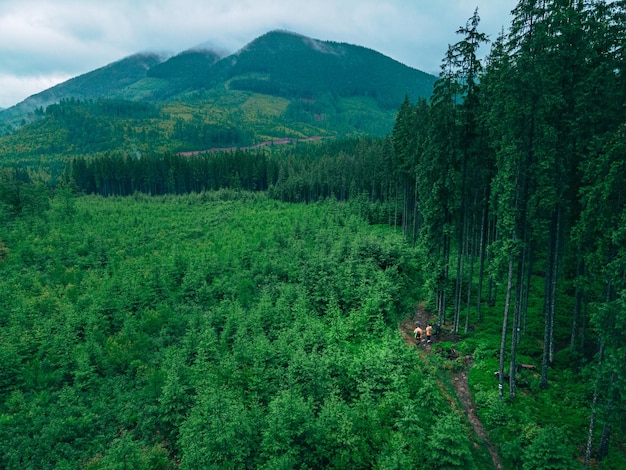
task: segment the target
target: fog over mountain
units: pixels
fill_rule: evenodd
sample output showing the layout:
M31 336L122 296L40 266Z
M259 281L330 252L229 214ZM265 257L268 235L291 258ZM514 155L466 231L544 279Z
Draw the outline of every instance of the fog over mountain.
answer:
M233 53L268 30L286 29L300 32L306 36L361 45L374 49L403 63L436 75L448 45L457 41L456 33L478 6L481 19L481 29L493 38L509 23L509 13L516 3L512 0L485 0L469 3L464 0L446 0L445 9L435 2L410 2L403 0L349 0L341 1L267 0L251 2L243 0L194 0L128 1L120 0L108 2L59 0L48 2L40 0L2 0L0 10L0 106L9 107L32 95L72 78L138 52L147 51L170 51L175 53L209 41L213 50Z

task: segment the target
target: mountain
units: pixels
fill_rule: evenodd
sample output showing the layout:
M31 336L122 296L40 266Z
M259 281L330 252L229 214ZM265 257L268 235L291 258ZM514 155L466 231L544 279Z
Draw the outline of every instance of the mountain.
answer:
M361 46L314 39L292 32L272 31L257 38L235 53L225 56L205 47L196 47L167 58L157 54L137 54L72 79L32 96L15 106L0 112L0 134L7 134L0 143L0 158L55 152L59 154L82 153L139 147L173 151L201 150L215 146L242 146L261 141L287 137L369 135L387 135L391 130L397 110L407 94L413 102L419 97L430 97L436 77L402 64L378 52ZM113 100L113 104L97 105L100 100ZM144 105L124 105L122 101ZM100 136L100 142L94 143L95 136Z
M323 93L344 97L364 96L373 98L383 108L397 109L406 94L414 99L420 96L430 96L434 80L432 75L413 69L370 49L348 44L317 40L290 32L273 31L258 38L236 53L220 61L211 71L211 77L214 81L229 80L231 88L275 94L280 96L312 99Z
M14 106L0 111L0 134L5 127L15 128L34 118L33 113L40 108L44 109L51 104L58 103L61 99L74 98L84 100L118 96L126 88L147 76L147 71L164 60L162 56L152 53L140 53L128 57L74 78L31 96Z
M171 91L176 91L176 83L182 91L186 88L197 88L203 86L205 78L215 64L222 58L217 52L207 49L190 49L174 56L167 60L150 68L147 73L148 77L160 79L167 81L171 83Z

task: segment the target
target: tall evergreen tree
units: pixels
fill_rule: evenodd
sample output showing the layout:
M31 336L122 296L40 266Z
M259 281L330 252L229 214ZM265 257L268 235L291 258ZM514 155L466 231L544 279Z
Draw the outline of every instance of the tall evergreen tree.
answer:
M418 177L418 196L423 223L420 233L421 243L426 251L429 264L426 271L431 275L427 280L434 292L439 324L444 324L450 289L450 262L453 238L455 233L455 219L460 203L459 190L459 132L457 107L461 92L456 75L456 62L454 49L449 48L441 67L442 71L435 85L430 104L431 113L426 156L421 162Z
M466 333L469 325L470 306L476 250L477 221L481 219L481 212L484 206L484 199L487 193L488 178L484 177L488 174L489 165L481 158L483 149L480 144L479 127L480 98L479 85L482 65L477 55L480 45L487 42L487 35L478 31L480 19L477 8L464 27L458 28L457 33L464 38L452 47L456 63L456 78L459 85L462 101L459 105L459 142L461 146L460 179L460 205L457 226L457 264L454 332L458 332L462 305L461 295L465 284L467 300L465 327Z
M415 184L415 172L416 140L417 136L416 129L416 117L415 110L407 95L405 99L400 107L398 112L392 133L392 139L397 167L397 176L399 180L402 196L402 225L405 236L411 235L411 229L413 225L414 211L416 204L416 200L414 192Z

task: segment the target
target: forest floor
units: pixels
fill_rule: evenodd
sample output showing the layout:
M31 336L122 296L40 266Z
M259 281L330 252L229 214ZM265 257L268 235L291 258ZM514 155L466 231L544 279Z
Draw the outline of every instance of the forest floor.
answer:
M489 439L487 432L476 412L476 406L468 382L468 370L473 361L472 356L465 356L461 362L465 365L459 370L452 370L451 375L451 384L455 392L458 402L448 395L448 400L451 406L458 411L458 403L460 403L463 411L472 426L475 433L488 450L492 460L494 469L501 469L502 465L496 449ZM436 347L437 342L448 341L455 343L458 341L458 336L444 330L437 336L433 336L431 342L427 343L424 338L420 343L414 337L413 331L417 323L425 330L431 318L431 313L426 311L422 302L417 306L413 318L407 318L401 322L400 329L405 343L412 348L426 361ZM458 359L458 354L454 348L448 353L455 356L448 359ZM439 381L440 386L445 395L447 395L447 388Z

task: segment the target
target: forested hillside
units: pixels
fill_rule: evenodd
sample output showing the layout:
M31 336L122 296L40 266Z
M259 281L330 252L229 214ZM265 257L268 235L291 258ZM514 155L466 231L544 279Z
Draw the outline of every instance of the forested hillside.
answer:
M410 309L418 273L402 237L388 228L368 225L348 206L331 201L315 205L286 205L258 195L225 191L167 198L74 198L67 189L59 189L52 201L1 226L1 343L0 465L4 468L217 468L298 467L304 462L316 468L386 468L398 461L415 468L418 462L448 459L433 437L441 434L457 448L459 462L470 464L486 458L474 446L460 417L445 413L446 400L437 386L436 370L425 366L404 344L394 328L397 317Z
M46 108L63 100L96 100L104 97L113 98L119 98L123 91L142 79L146 77L146 71L160 63L164 59L157 54L142 53L131 56L69 80L30 97L14 106L0 111L0 135L7 133L41 116Z
M228 151L181 152L186 143L244 143L254 131L242 123L261 122L266 130L279 123L258 110L270 103L253 82L239 83L234 104L255 102L255 111L236 121L206 105L207 121L181 118L151 127L168 108L183 116L184 101L165 108L122 100L66 101L45 110L46 117L3 139L8 147L0 173L0 291L9 293L0 299L0 462L7 468L489 468L499 460L505 469L626 469L626 155L625 2L573 2L520 0L509 29L488 44L477 10L458 31L459 41L449 47L430 99L403 100L388 136L361 135ZM426 318L440 331L433 343L413 342L406 330ZM273 97L270 115L285 117L297 111L286 97L279 107ZM466 376L472 398L455 395L454 381ZM277 36L269 35L254 46L268 47ZM472 419L479 419L487 434L480 436ZM481 47L491 47L486 59L479 60ZM243 60L237 77L250 71Z
M624 432L626 369L626 282L625 195L626 155L624 94L626 65L622 54L625 29L625 2L546 2L520 1L513 12L514 19L508 33L496 38L484 66L477 58L477 49L487 40L480 32L477 12L459 32L461 40L449 48L431 101L406 102L399 111L392 137L397 162L399 189L403 202L405 234L419 245L428 259L427 280L440 323L459 333L470 333L473 323L486 321L481 299L493 304L495 292L503 302L500 308L501 333L498 354L499 399L513 403L521 397L517 375L522 354L533 353L540 373L538 396L552 386L555 372L563 366L587 387L585 399L579 405L587 410L587 438L576 438L579 457L586 467L599 463L602 468L625 468ZM513 424L507 418L494 427L504 434ZM526 341L529 335L534 346L529 350ZM542 468L527 463L523 468ZM562 429L568 429L564 415Z
M27 157L31 149L13 145L15 138L21 143L34 140L57 146L55 156L66 157L68 142L45 125L38 123L23 133L19 132L26 124L48 119L47 109L65 103L85 103L79 114L93 127L102 125L93 114L94 106L103 101L113 100L118 106L122 100L130 102L128 107L141 103L159 111L150 123L123 120L110 115L106 118L118 129L112 149L118 149L123 139L122 151L129 152L134 147L167 148L171 150L202 150L208 138L198 139L196 134L215 133L215 128L237 127L249 134L244 142L230 141L232 145L241 144L249 145L272 138L299 137L330 134L343 137L354 135L384 135L391 131L395 111L406 94L413 99L430 96L436 77L409 67L377 52L360 46L319 40L288 32L274 31L261 36L237 52L226 57L201 47L188 50L167 59L159 54L136 54L67 81L35 95L8 109L0 111L0 134L15 134L7 143L0 138L0 160ZM174 126L189 127L197 131L181 142L171 131ZM138 127L150 138L149 144L127 131ZM91 146L73 145L71 153L92 153Z
M249 44L237 53L220 61L211 72L217 82L227 78L230 87L293 98L294 97L310 100L325 94L337 97L351 97L360 96L371 97L382 109L396 108L405 95L417 97L426 97L430 95L434 77L395 61L375 51L354 45L317 40L289 32L273 31L262 36Z

